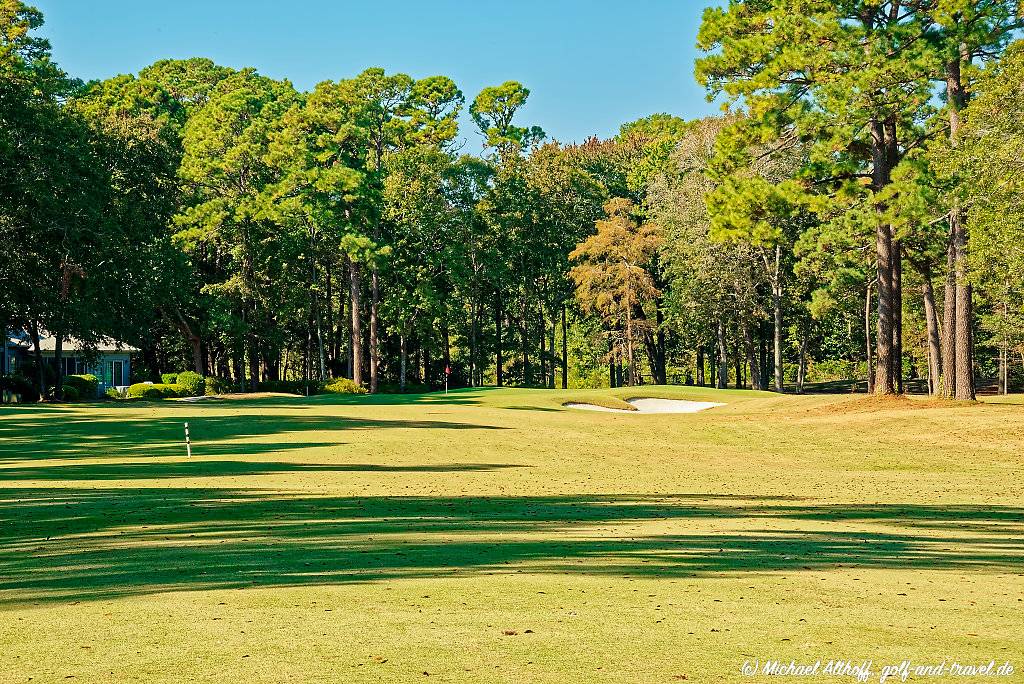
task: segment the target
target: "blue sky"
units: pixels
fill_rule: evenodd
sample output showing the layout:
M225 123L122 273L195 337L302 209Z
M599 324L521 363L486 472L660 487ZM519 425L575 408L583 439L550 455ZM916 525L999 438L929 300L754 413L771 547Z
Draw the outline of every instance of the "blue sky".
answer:
M561 141L580 141L591 134L611 136L623 122L663 110L689 119L716 111L693 78L694 44L703 8L713 0L508 0L503 2L444 0L378 2L337 0L29 0L47 16L43 34L52 41L55 59L73 76L89 79L136 71L160 58L204 56L231 67L254 66L267 76L290 79L299 89L309 89L319 81L352 76L371 65L420 77L439 73L453 77L470 101L482 87L513 79L523 82L533 92L519 122L539 126ZM474 148L480 140L465 123L462 132Z

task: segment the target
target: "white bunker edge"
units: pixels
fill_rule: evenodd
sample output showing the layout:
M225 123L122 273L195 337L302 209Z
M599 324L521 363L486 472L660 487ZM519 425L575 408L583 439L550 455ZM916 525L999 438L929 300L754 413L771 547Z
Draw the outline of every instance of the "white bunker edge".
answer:
M637 410L618 409L605 407L592 404L570 402L563 405L567 408L591 411L630 414L684 414L695 413L726 405L721 403L649 398L635 398L625 400Z

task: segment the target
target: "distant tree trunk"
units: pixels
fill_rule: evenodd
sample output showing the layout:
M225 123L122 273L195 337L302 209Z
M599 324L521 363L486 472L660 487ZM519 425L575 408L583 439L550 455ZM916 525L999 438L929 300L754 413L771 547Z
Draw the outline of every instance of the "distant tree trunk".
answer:
M632 305L627 297L626 314L626 370L627 374L626 379L628 386L632 387L636 385L635 368L634 329L632 313Z
M370 308L369 341L370 363L369 367L370 375L370 393L378 393L380 352L379 347L379 319L378 315L380 298L379 281L379 273L377 267L373 266L371 270L371 295Z
M41 351L38 322L32 320L29 324L29 332L32 340L36 369L36 384L40 401L44 401L46 397L45 371Z
M62 362L63 358L63 350L64 332L59 326L58 330L53 333L55 345L54 350L55 377L54 398L58 401L63 400L63 385L64 371Z
M351 362L349 354L349 341L351 337L348 329L349 320L346 316L347 306L346 301L349 297L347 290L344 283L348 276L347 266L343 262L339 276L338 295L338 311L337 328L335 332L335 357L342 366L342 375L351 380ZM341 358L344 352L344 359Z
M451 368L451 357L450 334L448 323L446 322L441 326L442 342L442 358L444 367L443 371L446 375Z
M761 378L759 365L754 343L753 336L748 319L744 318L741 323L742 335L745 353L747 358L752 389L760 389L761 383Z
M193 370L200 375L206 375L203 358L203 342L201 337L198 333L194 331L180 311L176 308L172 317L166 310L161 308L159 312L167 322L178 330L185 338L188 342L192 350Z
M808 342L806 333L802 333L799 345L799 354L797 378L797 394L803 394L806 380L808 366L807 351Z
M660 385L668 385L667 373L666 344L666 336L664 328L664 319L663 304L660 297L655 302L657 334L655 366L654 372L656 376L655 382Z
M774 372L775 390L781 393L784 389L783 339L783 293L781 250L781 245L775 245L774 261L770 268L773 312L773 332Z
M609 362L609 381L610 387L614 389L618 386L617 381L617 376L616 372L617 364L616 352L614 344L610 341Z
M496 383L497 387L503 387L504 383L503 358L502 347L502 322L503 316L500 292L497 292L495 296L495 316L496 338L495 348L496 356Z
M562 351L561 355L562 373L562 389L568 389L568 363L567 340L567 306L563 303L561 310L562 336Z
M474 295L471 305L470 353L469 356L469 379L471 388L477 386L477 339L478 317L478 304Z
M766 336L762 330L758 336L758 342L761 376L761 386L758 388L763 391L768 391L769 387L770 368L770 361Z
M742 389L744 385L743 370L742 336L737 335L734 344L734 364L735 376L734 385L735 389Z
M407 343L407 335L403 325L403 331L400 337L400 373L399 378L400 392L405 394L407 379L407 360L408 356Z
M1007 350L1005 344L1001 344L999 351L999 393L1002 395L1008 395L1008 390Z
M542 387L547 387L548 383L547 372L548 361L547 344L547 330L542 301L538 301L538 313L540 352L539 356L540 370L540 383Z
M245 358L244 343L236 342L232 351L232 356L231 360L233 379L233 384L236 391L245 391Z
M313 320L315 327L319 366L319 380L323 383L327 378L326 356L322 321L322 315L320 310L319 299L316 293L318 288L310 288L310 304L313 315ZM317 282L315 260L311 260L313 275L313 282Z
M248 355L249 375L249 383L250 391L254 392L258 391L258 385L260 378L260 362L259 345L255 330L255 325L251 327Z
M712 343L709 353L708 365L710 378L710 386L716 388L718 387L717 380L717 351L716 353L717 346Z
M527 294L525 290L522 294L522 298L520 310L521 340L521 349L523 369L523 386L530 386L531 370L529 352L528 325Z
M867 390L869 394L874 394L875 379L873 367L872 320L872 298L873 282L869 280L866 289L864 322L865 330L866 348Z
M776 391L781 393L784 389L783 339L783 320L781 283L773 286L772 300L773 304L773 354L774 382Z
M326 343L327 347L328 365L333 365L337 359L337 354L333 352L334 344L334 321L332 271L330 262L328 262L325 271L326 291L325 295L326 311L326 332L328 339Z
M549 364L550 368L548 389L554 389L556 381L556 350L555 352L558 322L553 314L549 334Z
M362 333L360 317L361 307L361 284L360 267L358 263L350 261L349 265L350 281L351 313L351 337L352 359L352 379L356 385L361 386L363 381L362 366Z
M728 381L729 367L727 352L725 325L723 321L719 319L717 327L718 367L716 389L723 389L727 388Z
M695 376L697 385L703 387L705 386L705 355L703 346L698 346L696 353L696 361Z
M939 380L942 374L941 365L941 349L939 327L930 267L927 263L917 264L917 269L923 280L922 289L928 346L929 382L929 394L934 395L938 392Z

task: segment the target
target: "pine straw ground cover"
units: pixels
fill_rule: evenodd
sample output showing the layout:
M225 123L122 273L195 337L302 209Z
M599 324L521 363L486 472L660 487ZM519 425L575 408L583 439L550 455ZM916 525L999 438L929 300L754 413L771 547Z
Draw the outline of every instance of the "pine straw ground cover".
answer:
M1024 673L1024 455L1024 398L967 406L868 401L845 396L799 397L688 388L606 392L620 399L639 396L718 401L729 405L693 415L604 414L563 409L565 401L593 401L595 392L484 390L404 397L270 398L222 403L12 407L0 408L0 682L210 682L735 682L745 660L873 659L875 672L886 662L1009 661ZM191 425L194 458L187 460L181 440L185 420Z

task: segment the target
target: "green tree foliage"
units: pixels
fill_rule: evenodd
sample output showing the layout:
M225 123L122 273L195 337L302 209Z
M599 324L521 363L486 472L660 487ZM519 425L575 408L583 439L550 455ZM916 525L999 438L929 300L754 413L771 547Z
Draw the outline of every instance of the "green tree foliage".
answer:
M650 316L643 311L646 306L649 310L660 293L656 286L651 267L663 242L660 229L652 224L639 222L631 215L635 207L627 199L612 199L604 206L608 219L597 221L597 232L579 245L569 257L578 263L571 271L571 276L576 285L578 296L586 311L597 313L603 320L610 342L611 352L624 360L628 386L637 384L636 350L644 330L650 330Z
M291 84L201 58L159 61L138 73L83 85L52 63L39 12L16 0L0 0L0 237L9 248L0 253L0 322L38 337L77 338L87 347L110 335L139 347L147 376L187 366L217 387L337 387L405 390L457 384L588 385L671 381L786 389L814 377L843 376L869 368L869 387L881 393L902 392L904 379L948 397L973 398L976 374L992 376L997 353L1005 392L1013 356L1024 350L1020 195L1022 49L1006 45L1022 24L1015 0L733 0L705 10L696 78L727 105L725 115L690 122L662 112L624 124L614 138L563 146L521 120L531 92L515 80L483 89L468 107L485 151L461 157L458 121L467 101L455 81L441 74L420 79L376 67L299 92ZM48 375L39 354L32 379L41 392L75 386Z

